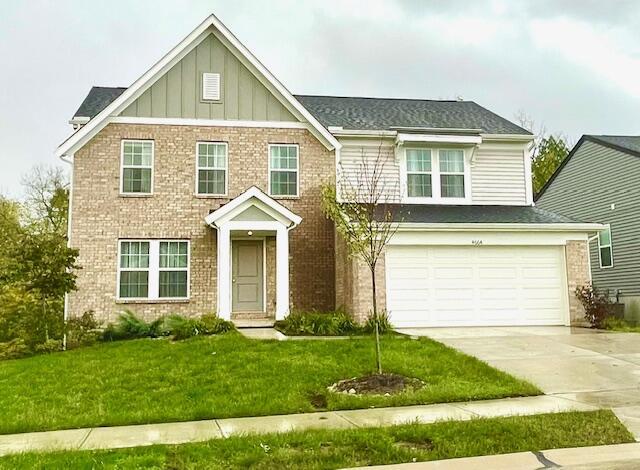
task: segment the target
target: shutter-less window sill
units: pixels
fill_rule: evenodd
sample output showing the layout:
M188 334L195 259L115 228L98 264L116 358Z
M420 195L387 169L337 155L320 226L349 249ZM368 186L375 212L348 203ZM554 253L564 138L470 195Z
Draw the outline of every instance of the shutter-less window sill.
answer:
M175 298L153 299L130 299L123 298L119 299L116 299L115 304L152 304L175 303L189 303L191 299L187 298Z

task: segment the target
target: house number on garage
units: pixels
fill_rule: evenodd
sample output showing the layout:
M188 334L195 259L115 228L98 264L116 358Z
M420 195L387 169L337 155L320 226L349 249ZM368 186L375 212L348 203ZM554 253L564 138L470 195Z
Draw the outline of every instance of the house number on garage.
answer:
M481 246L483 243L483 241L481 240L472 240L472 245L477 246Z

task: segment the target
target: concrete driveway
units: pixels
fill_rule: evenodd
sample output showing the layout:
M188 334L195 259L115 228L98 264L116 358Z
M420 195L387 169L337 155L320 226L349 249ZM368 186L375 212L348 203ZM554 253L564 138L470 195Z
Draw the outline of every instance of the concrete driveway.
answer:
M426 336L478 358L499 369L534 383L547 394L555 395L588 404L611 408L635 435L640 440L640 333L614 333L582 328L556 327L490 327L462 328L428 328L398 329L402 333L417 336Z

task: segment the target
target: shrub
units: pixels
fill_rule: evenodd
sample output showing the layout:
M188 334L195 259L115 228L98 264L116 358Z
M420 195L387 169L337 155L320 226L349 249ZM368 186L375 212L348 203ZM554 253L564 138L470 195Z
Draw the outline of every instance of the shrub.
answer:
M93 344L100 336L98 329L99 326L93 311L88 311L83 313L81 317L73 317L68 320L66 325L67 339L67 348L71 349L83 346L87 346Z
M389 317L388 312L384 311L378 312L378 321L379 333L382 334L392 331L393 327L390 321ZM363 326L363 331L367 333L371 333L375 332L375 319L372 312Z
M221 319L214 314L207 314L197 318L188 318L177 315L172 315L167 318L165 322L165 329L172 335L174 340L181 340L200 335L211 335L225 333L236 328L231 322Z
M32 291L30 291L23 286L15 285L0 286L0 342L8 342L14 339L22 339L29 349L45 342L49 338L61 338L63 331L63 301L58 299L43 301Z
M607 294L600 292L590 284L589 284L576 288L575 294L583 306L585 311L585 318L594 328L602 328L605 320L610 314L613 303L612 303Z
M194 318L186 318L179 315L171 315L165 319L165 329L172 335L174 340L180 340L203 334L204 327L200 319Z
M166 335L167 332L164 326L165 320L163 317L157 319L149 323L140 318L133 312L129 310L125 310L119 317L115 324L109 324L103 333L103 340L115 340L128 339L145 338L149 337L154 338Z
M38 354L47 354L61 351L63 347L62 341L55 339L49 339L43 343L35 346L34 352Z
M331 336L357 334L359 332L359 328L350 315L341 311L335 312L292 312L286 319L277 322L276 326L284 333L290 335L310 335Z
M221 319L216 314L212 313L210 314L206 314L201 316L200 320L202 324L203 330L203 334L211 335L218 334L226 333L235 329L235 327L233 323L229 321Z
M28 356L32 354L31 350L25 343L23 339L17 338L7 342L0 343L0 360L16 359Z

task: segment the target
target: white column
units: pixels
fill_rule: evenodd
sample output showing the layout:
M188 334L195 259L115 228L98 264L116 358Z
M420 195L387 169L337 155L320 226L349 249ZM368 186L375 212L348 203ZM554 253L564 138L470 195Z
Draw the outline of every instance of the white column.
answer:
M217 314L221 319L230 320L231 316L231 309L230 300L231 296L230 287L230 251L231 246L230 235L230 229L224 226L218 228L217 239L217 283L218 287L217 300L218 307Z
M283 320L289 313L289 254L288 231L285 226L277 227L276 246L276 320Z

